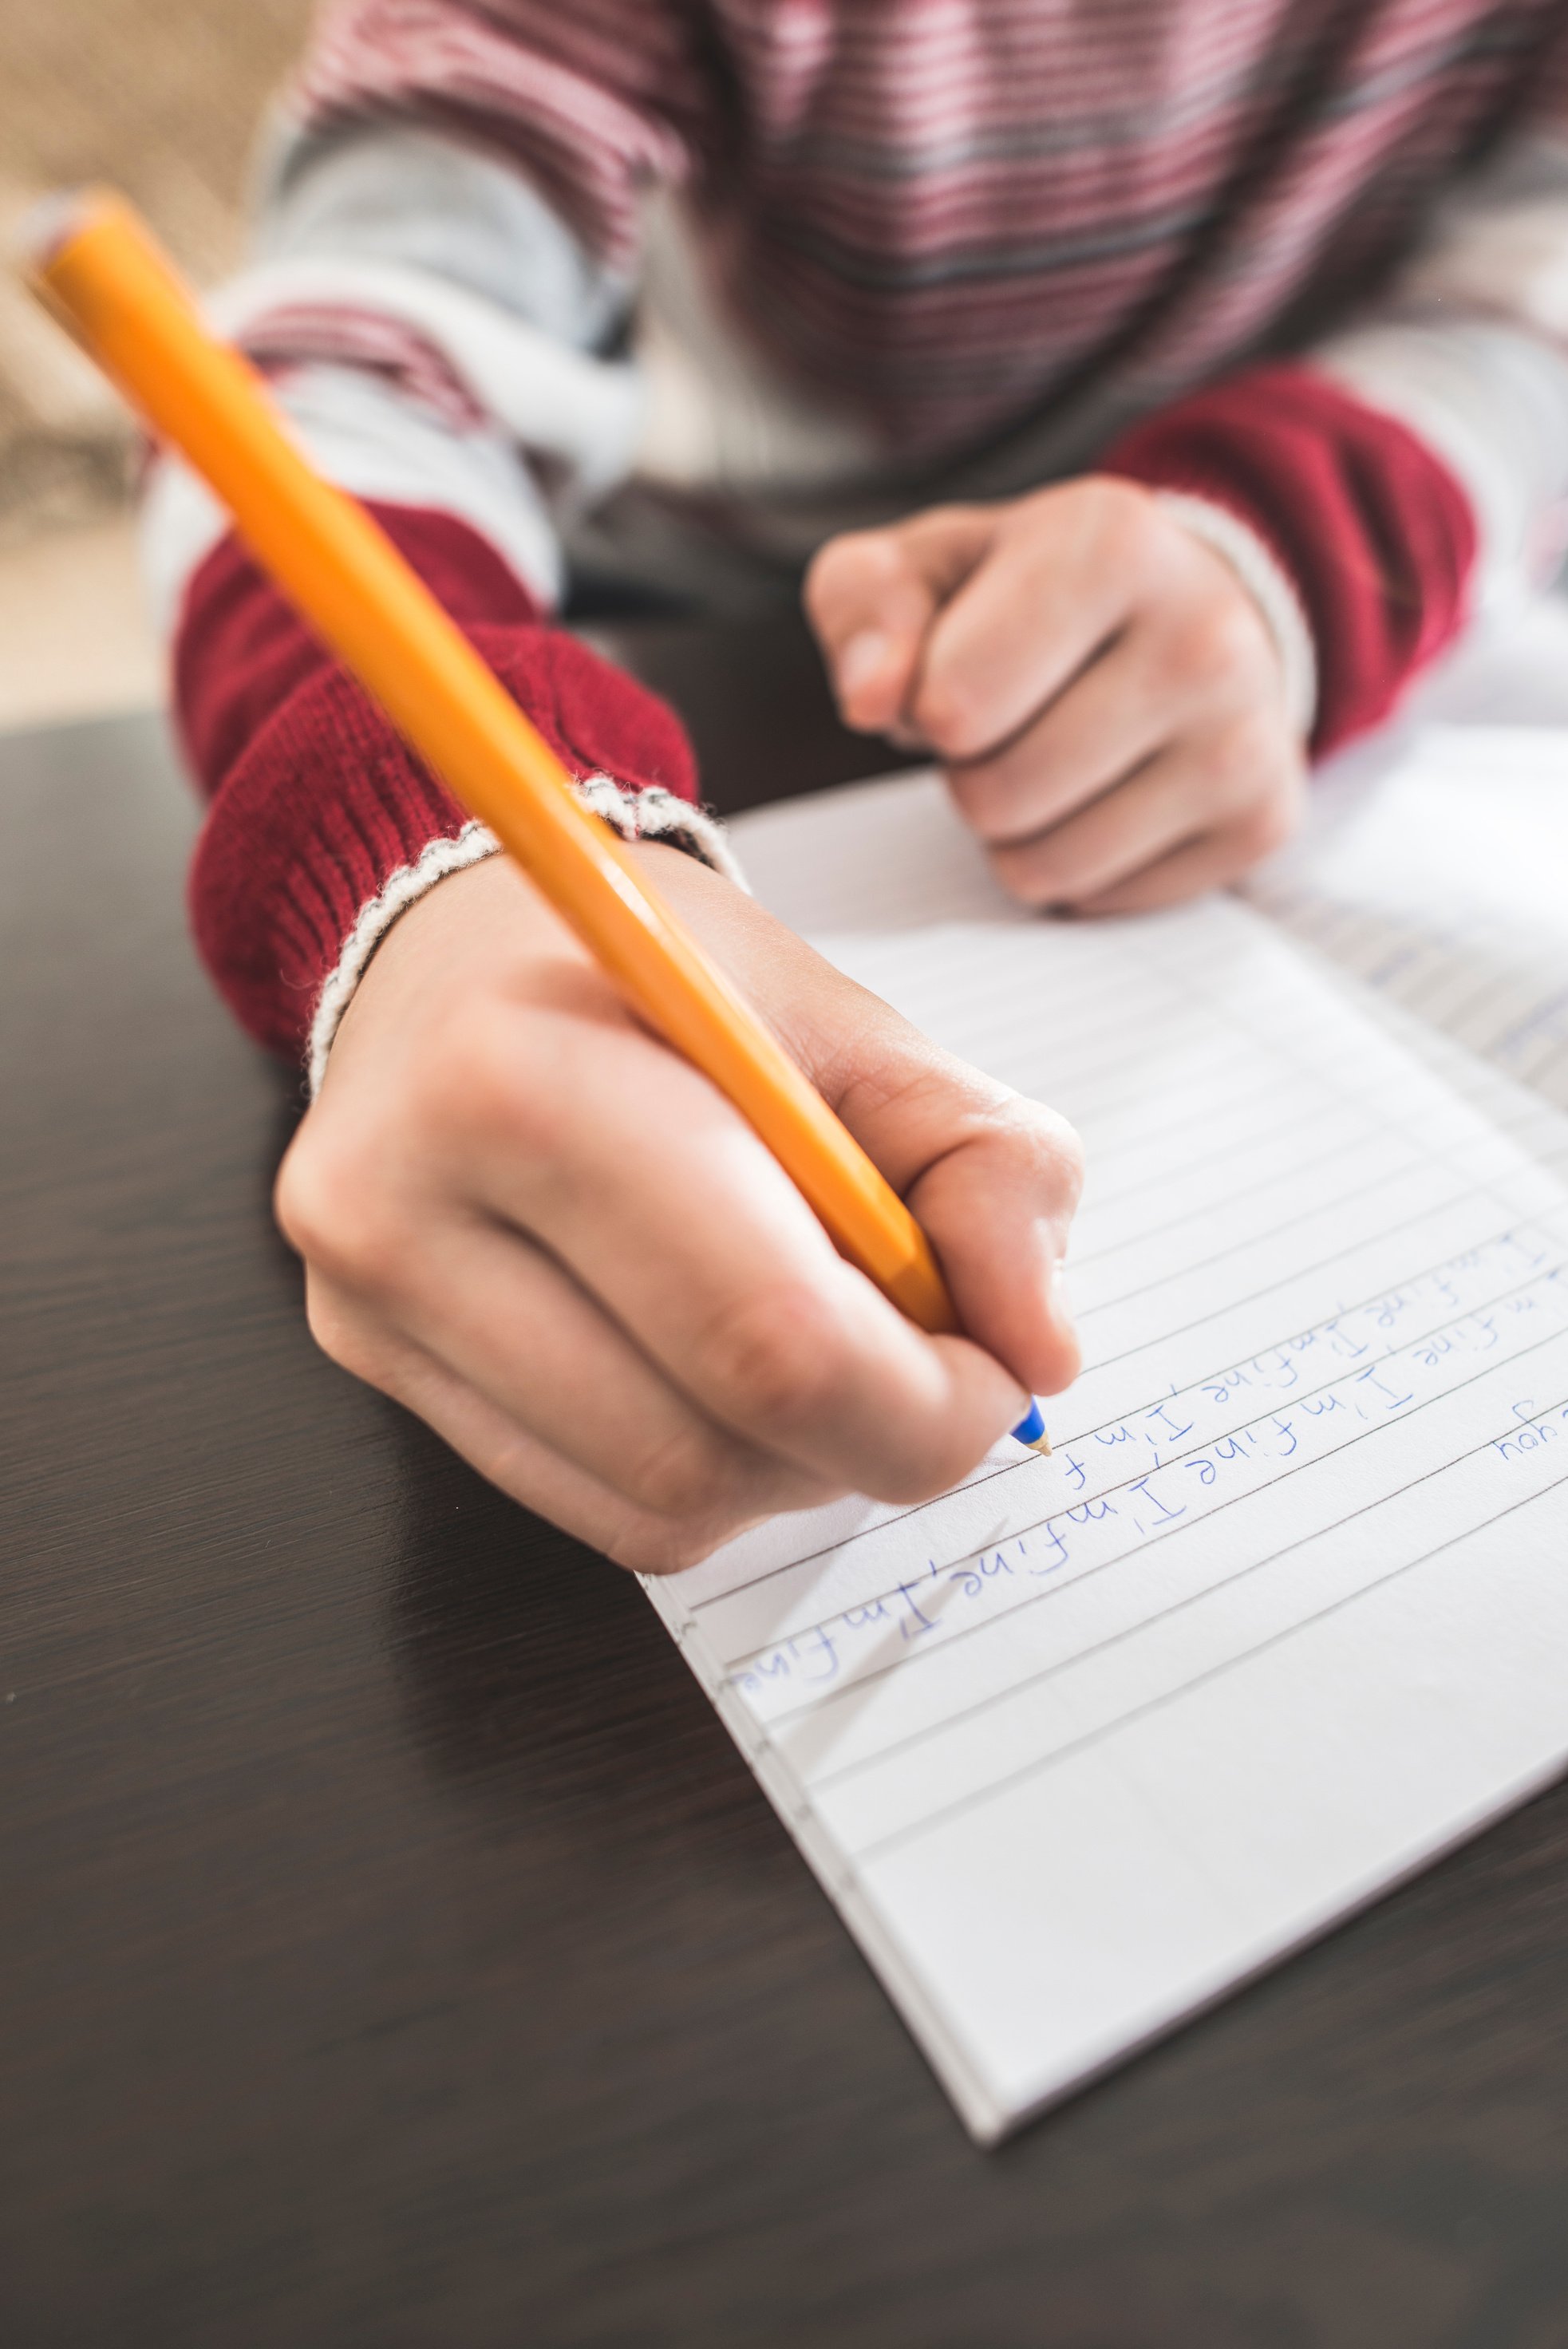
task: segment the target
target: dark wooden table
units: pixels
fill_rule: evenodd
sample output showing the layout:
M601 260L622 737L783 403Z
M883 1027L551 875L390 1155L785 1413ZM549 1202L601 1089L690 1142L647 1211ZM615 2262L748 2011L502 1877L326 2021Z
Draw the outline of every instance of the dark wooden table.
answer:
M180 879L194 818L158 724L139 719L0 743L0 1050L4 1595L0 1601L0 2342L5 2349L1562 2349L1568 2341L1568 1792L1561 1790L991 2157L975 2152L633 1582L500 1499L416 1425L314 1353L266 1200L296 1089L228 1027L183 942ZM812 675L785 636L691 640L652 630L629 649L682 696L728 805L864 767L865 750L833 737Z

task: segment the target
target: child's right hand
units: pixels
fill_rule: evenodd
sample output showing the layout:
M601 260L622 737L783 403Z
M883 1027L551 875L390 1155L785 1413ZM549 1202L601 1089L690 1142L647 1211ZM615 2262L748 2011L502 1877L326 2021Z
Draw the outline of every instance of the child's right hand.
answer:
M332 1358L414 1410L503 1489L629 1567L661 1572L689 1564L758 1517L856 1488L885 1501L916 1503L961 1477L1026 1410L1026 1393L1059 1391L1076 1372L1077 1345L1056 1273L1081 1181L1077 1141L1063 1121L942 1053L718 876L672 849L641 846L659 887L737 979L922 1222L940 1257L968 1338L926 1338L841 1258L773 1158L709 1082L646 1030L529 884L501 857L446 879L403 916L377 953L343 1021L322 1088L283 1164L275 1197L281 1226L306 1260L310 1326Z

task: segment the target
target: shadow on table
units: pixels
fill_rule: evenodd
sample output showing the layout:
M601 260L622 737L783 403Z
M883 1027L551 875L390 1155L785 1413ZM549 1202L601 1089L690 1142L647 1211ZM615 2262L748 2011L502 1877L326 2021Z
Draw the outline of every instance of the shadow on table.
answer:
M623 1842L667 1836L678 1813L683 1837L707 1816L758 1822L774 1833L725 1733L690 1674L673 1667L667 1637L633 1578L503 1497L410 1418L398 1435L406 1484L401 1550L390 1605L389 1636L419 1748L443 1782L493 1810L572 1814L576 1829ZM596 624L591 640L673 703L693 734L707 797L726 812L907 763L907 756L839 725L817 652L800 616L770 616L716 625L641 618Z
M692 1834L771 1852L777 1834L720 1723L678 1656L634 1578L524 1509L480 1478L422 1426L400 1414L398 1445L404 1481L400 1555L388 1604L388 1637L414 1746L438 1783L508 1829L560 1830L618 1868L658 1865L666 1847L691 1852Z

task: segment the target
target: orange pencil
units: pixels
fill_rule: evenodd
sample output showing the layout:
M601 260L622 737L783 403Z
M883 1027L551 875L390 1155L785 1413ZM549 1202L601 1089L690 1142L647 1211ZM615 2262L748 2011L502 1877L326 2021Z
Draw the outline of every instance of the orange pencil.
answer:
M581 806L558 760L415 573L360 505L314 472L280 424L264 384L242 357L207 331L192 297L136 214L112 192L91 191L47 205L32 224L33 287L162 440L178 449L226 508L257 560L459 800L493 832L649 1022L725 1093L784 1168L839 1249L923 1330L954 1331L954 1311L928 1240L903 1203L733 987L640 875L609 831ZM1037 1408L1019 1432L1023 1441L1040 1441Z

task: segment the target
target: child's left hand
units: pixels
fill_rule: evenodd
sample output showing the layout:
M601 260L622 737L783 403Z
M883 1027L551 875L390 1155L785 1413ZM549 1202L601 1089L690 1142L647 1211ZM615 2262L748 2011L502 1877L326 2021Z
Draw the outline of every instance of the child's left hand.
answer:
M1231 881L1288 837L1303 804L1303 750L1287 719L1281 662L1260 609L1230 565L1135 482L1090 476L996 506L936 508L888 529L844 534L822 548L807 576L806 601L846 722L933 751L1004 888L1030 905L1106 915L1164 905Z

